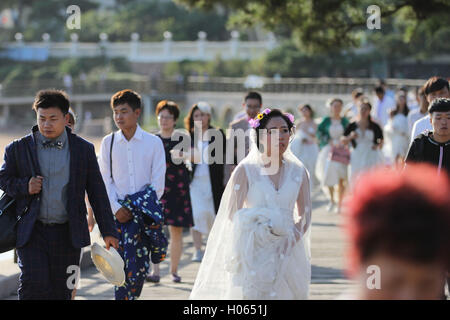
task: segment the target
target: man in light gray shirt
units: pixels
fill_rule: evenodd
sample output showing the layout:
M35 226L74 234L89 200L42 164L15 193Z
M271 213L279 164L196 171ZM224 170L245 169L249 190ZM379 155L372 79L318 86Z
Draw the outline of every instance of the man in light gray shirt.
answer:
M118 248L118 236L108 199L107 193L96 159L94 146L90 143L74 134L66 125L69 119L68 112L70 103L66 93L58 90L41 90L36 95L33 105L37 118L37 125L32 128L32 133L8 145L5 149L4 163L0 169L0 188L16 200L16 214L22 216L17 224L17 235L16 246L20 271L18 295L20 300L38 299L43 300L70 300L79 268L81 248L90 245L90 239L86 216L85 194L87 194L107 249L111 247Z
M34 132L37 143L37 152L41 174L43 175L42 188L40 198L40 213L37 219L46 224L62 224L68 222L68 217L66 208L68 199L67 192L69 182L70 170L70 156L69 147L67 141L67 132L64 130L60 136L54 139L47 139L38 131Z

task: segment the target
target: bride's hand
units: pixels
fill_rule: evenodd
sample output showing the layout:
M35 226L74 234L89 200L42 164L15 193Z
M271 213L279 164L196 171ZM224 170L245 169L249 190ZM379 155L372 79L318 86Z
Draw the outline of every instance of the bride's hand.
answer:
M286 255L288 254L288 249L290 253L290 249L291 251L294 246L295 246L297 242L300 238L297 239L297 235L295 235L295 239L291 238L292 237L287 237L284 242L283 249L281 250L281 254Z

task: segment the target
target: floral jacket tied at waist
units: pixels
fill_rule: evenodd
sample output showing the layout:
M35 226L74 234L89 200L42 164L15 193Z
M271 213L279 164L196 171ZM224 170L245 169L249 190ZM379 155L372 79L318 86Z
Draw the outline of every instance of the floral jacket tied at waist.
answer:
M168 242L162 228L164 223L164 215L161 204L157 197L156 192L152 186L148 185L144 190L131 195L127 195L124 200L119 200L120 204L131 211L134 217L130 222L124 225L121 235L121 239L128 248L126 249L133 249L129 246L131 239L136 239L136 235L141 236L141 246L136 247L146 247L147 251L151 253L151 259L152 263L157 264L164 261L167 250Z
M125 223L119 223L116 219L116 224L119 234L119 253L123 259L125 264L124 270L126 275L125 284L121 287L115 287L115 292L116 300L133 300L139 297L147 274L149 270L149 253L151 256L151 261L156 264L159 263L165 259L168 243L162 228L164 220L163 212L155 191L152 186L147 185L145 189L132 195L127 195L124 200L119 200L120 204L131 211L133 219Z

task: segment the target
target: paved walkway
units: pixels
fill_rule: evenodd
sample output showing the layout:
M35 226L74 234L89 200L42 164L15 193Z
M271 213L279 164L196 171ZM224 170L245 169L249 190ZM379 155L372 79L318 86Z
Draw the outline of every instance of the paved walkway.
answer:
M326 200L322 194L315 192L313 198L312 250L312 283L310 289L310 299L335 299L343 292L353 287L352 282L346 279L342 271L345 266L345 242L341 228L342 216L333 213L329 213L325 210ZM170 257L161 264L161 281L159 284L145 283L140 300L169 300L173 299L180 300L188 299L191 290L200 264L190 261L194 252L192 239L189 233L184 234L184 251L179 269L179 274L182 278L182 283L172 283L169 267ZM81 271L81 286L75 299L84 300L114 300L114 293L113 288L93 266ZM9 299L17 299L14 295Z
M312 234L312 282L310 292L310 299L335 299L344 291L352 287L352 283L343 276L343 270L345 263L345 242L340 228L342 217L336 214L328 213L325 209L326 201L323 195L315 193L314 202ZM191 290L200 264L191 262L194 250L190 233L184 233L184 251L179 269L179 274L182 278L182 283L172 283L169 266L170 257L161 264L161 280L159 284L145 283L140 300L155 300L188 299ZM82 271L81 287L78 292L77 299L114 299L114 293L112 286L92 267Z

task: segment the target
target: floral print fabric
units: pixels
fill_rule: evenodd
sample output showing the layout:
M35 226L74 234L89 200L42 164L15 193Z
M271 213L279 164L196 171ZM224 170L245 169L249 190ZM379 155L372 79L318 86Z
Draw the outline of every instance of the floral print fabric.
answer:
M149 269L149 255L153 263L159 263L165 259L168 242L163 231L164 215L160 202L153 187L149 185L144 190L128 196L123 200L118 200L121 205L131 211L133 215L133 219L125 223L121 223L116 220L116 225L119 236L119 253L123 259L125 264L125 273L126 277L125 284L121 287L115 287L115 294L116 300L135 300L140 296L146 275Z
M173 141L169 138L163 138L159 135L163 143L166 156L166 170L165 189L161 200L164 210L166 224L178 227L185 227L189 228L194 225L189 190L189 172L185 164L176 164L172 161L170 152L178 143L178 141Z

